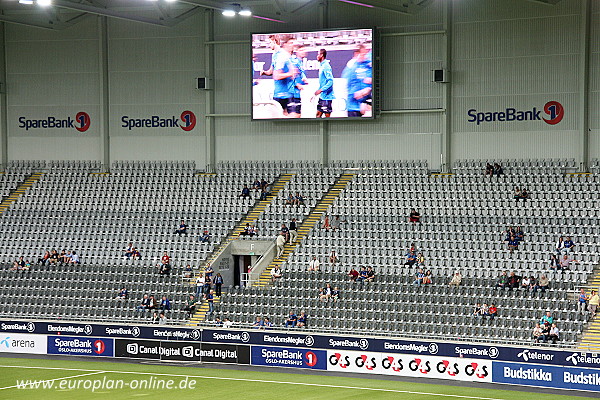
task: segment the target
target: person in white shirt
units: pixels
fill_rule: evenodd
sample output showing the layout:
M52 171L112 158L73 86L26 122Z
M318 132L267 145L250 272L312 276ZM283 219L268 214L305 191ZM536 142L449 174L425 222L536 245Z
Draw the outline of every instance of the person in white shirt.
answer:
M70 259L70 263L79 264L80 262L79 257L74 250L71 254Z
M227 329L232 327L233 326L233 322L228 319L229 318L224 318L223 323L223 328Z
M282 277L282 272L279 266L274 266L276 267L272 268L271 273L272 280L273 282L277 279Z
M313 259L309 262L308 271L318 271L320 266L320 263L316 256L313 256Z
M159 316L158 326L159 325L166 325L167 323L167 319L164 313L162 311Z
M332 266L339 262L339 258L335 250L332 250L329 256L329 261Z
M284 251L285 242L286 242L285 236L284 236L281 234L280 233L277 237L276 241L277 249L277 254L276 258L280 258Z
M200 274L200 275L196 280L196 291L195 298L200 300L203 296L203 289L206 282L205 276L204 274Z
M549 335L549 339L552 340L553 344L557 344L556 343L559 339L559 329L558 329L556 324L554 323L553 322Z

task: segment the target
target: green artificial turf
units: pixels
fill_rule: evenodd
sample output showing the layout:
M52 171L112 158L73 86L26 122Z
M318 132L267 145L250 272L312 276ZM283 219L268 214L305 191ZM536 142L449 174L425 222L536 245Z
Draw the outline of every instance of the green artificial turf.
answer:
M595 397L562 396L527 392L460 387L449 381L445 384L415 383L387 380L366 379L320 375L290 374L280 369L270 372L223 369L194 368L172 365L164 365L29 359L0 358L0 399L54 400L81 399L148 399L175 400L196 399L259 400L272 399L401 399L416 400L439 399L458 399L547 400L590 399ZM21 389L14 387L18 381L39 381L38 389ZM171 389L162 388L170 379L175 388ZM93 390L93 384L105 386ZM184 381L186 389L178 387ZM155 387L142 387L148 385Z

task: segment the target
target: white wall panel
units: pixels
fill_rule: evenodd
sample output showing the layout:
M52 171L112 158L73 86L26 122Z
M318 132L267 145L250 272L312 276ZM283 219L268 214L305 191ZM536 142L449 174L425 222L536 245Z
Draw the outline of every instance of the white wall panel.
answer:
M298 124L293 122L250 121L249 117L240 117L238 118L221 118L216 121L216 134L217 160L319 160L321 156L321 147L322 141L318 123L304 122Z
M196 161L197 168L202 169L205 165L205 155L204 140L199 140L198 136L190 136L186 137L176 136L145 136L141 137L135 136L116 136L111 139L112 159L115 160L191 160Z
M8 151L9 155L13 155L10 159L29 160L101 160L99 138L87 136L71 137L67 138L63 137L37 137L11 137L8 144Z

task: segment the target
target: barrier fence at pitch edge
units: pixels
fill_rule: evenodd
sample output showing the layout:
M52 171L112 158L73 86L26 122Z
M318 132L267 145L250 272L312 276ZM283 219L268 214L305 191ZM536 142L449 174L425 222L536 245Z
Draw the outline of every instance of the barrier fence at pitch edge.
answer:
M600 358L597 354L550 350L545 348L499 347L447 342L393 340L362 337L311 335L270 331L250 331L211 329L200 330L183 328L42 322L0 321L0 353L67 355L145 359L168 361L209 362L264 366L302 368L329 371L443 379L557 388L600 392Z

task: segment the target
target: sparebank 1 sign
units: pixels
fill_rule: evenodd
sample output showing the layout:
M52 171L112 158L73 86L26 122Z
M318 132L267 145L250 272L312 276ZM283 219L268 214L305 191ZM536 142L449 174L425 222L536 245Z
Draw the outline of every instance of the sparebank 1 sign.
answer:
M74 118L70 116L49 116L42 118L28 118L24 116L20 116L18 119L18 127L27 131L41 129L74 129L80 132L85 132L90 128L91 122L90 115L86 112L81 111L76 114Z
M497 122L504 122L508 123L520 121L542 121L550 125L555 125L561 122L564 116L565 110L561 103L557 101L549 101L540 109L533 107L529 109L522 110L510 107L501 110L491 111L482 111L475 109L468 109L467 114L469 123L474 123L479 126L486 123Z
M142 128L148 129L159 128L163 129L166 128L179 128L187 132L191 131L196 125L196 116L192 111L186 110L181 113L179 117L175 115L168 116L154 115L142 117L133 117L125 115L121 117L121 127L130 130Z

